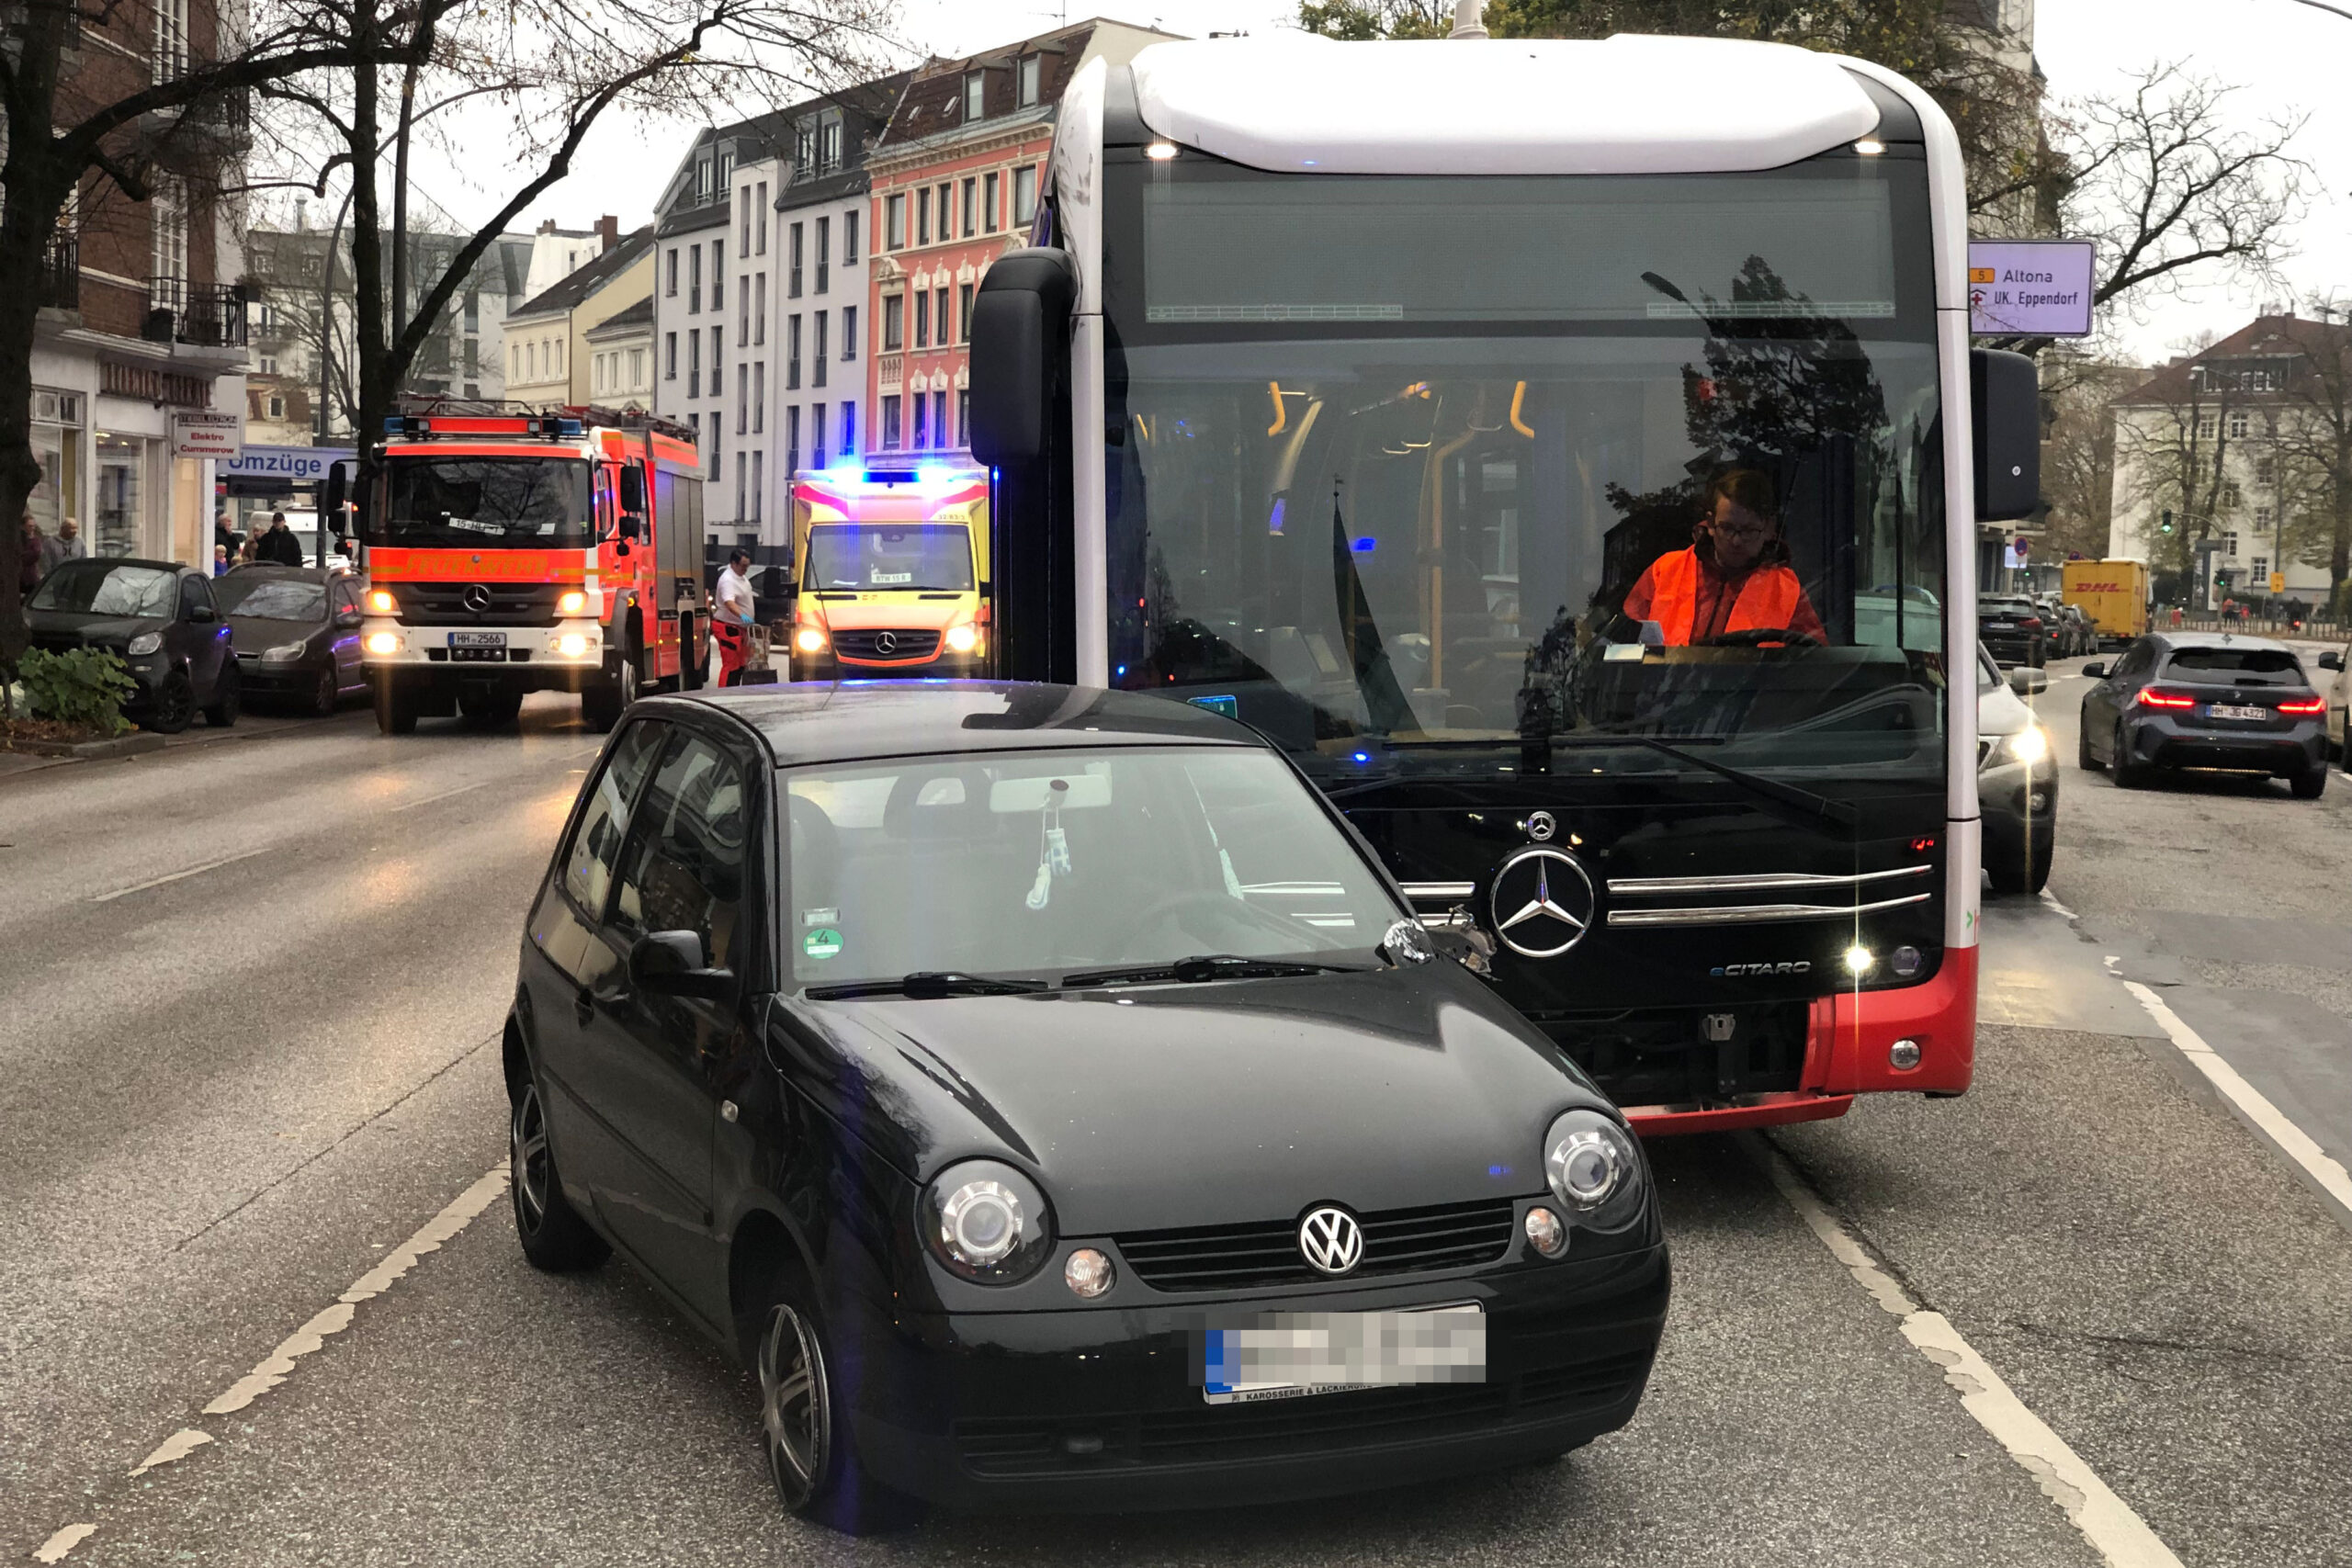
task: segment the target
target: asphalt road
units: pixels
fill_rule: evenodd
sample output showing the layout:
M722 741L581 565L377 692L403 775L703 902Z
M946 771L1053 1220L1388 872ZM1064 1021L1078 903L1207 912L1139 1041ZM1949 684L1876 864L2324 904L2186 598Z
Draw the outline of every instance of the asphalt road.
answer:
M750 1385L622 1266L556 1280L523 1265L498 1181L505 1116L495 1049L526 896L594 746L567 698L534 697L517 737L427 724L412 739L381 740L364 714L115 763L55 766L0 779L0 1552L93 1563L951 1562L2075 1564L2110 1562L2352 1564L2352 1222L2212 1088L2118 975L2139 979L2323 1145L2342 1151L2352 1003L2340 956L2352 942L2352 786L2315 803L2212 780L2130 794L2071 768L2073 683L2045 697L2067 766L2052 900L1989 900L1977 1089L1961 1100L1888 1100L1768 1139L1672 1140L1655 1148L1677 1265L1675 1319L1634 1426L1555 1464L1442 1486L1305 1506L1091 1519L933 1517L907 1533L853 1543L778 1517L761 1470ZM293 1353L278 1385L222 1414L205 1410L281 1346Z

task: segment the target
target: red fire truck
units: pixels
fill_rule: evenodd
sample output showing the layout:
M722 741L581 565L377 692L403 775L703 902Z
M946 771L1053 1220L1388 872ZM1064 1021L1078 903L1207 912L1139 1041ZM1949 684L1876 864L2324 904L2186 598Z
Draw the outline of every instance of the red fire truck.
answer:
M588 409L555 414L402 415L389 419L376 480L359 506L371 571L361 644L381 730L407 734L420 716L453 716L490 724L511 720L530 690L578 691L590 727L607 732L639 691L702 684L710 635L703 579L702 473L690 432L663 422Z

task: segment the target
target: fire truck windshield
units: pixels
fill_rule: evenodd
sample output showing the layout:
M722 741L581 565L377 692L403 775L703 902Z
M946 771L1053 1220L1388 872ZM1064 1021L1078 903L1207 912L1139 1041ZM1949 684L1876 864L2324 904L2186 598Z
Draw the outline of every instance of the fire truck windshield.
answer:
M371 544L401 547L580 547L594 541L589 463L574 457L397 456L388 458L388 502Z
M974 587L972 549L968 528L961 524L842 524L816 525L810 529L804 584L812 591L891 591L969 592Z

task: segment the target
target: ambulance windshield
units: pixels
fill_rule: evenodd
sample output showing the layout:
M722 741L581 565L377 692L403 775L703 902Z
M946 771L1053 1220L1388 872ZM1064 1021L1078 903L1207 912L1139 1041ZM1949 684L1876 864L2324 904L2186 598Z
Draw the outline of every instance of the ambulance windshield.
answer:
M873 524L820 524L810 528L803 588L815 592L970 592L974 586L973 557L968 529L964 524L876 523Z

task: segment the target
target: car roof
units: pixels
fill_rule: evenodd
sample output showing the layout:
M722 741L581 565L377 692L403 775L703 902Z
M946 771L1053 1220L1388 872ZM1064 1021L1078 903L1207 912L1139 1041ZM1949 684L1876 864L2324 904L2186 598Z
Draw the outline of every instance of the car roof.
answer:
M2152 634L2152 640L2168 650L2229 647L2290 652L2293 651L2286 643L2271 638L2248 635L2181 631Z
M133 567L169 572L193 572L195 569L179 562L139 558L100 556L77 558L72 561L59 563L61 567L86 565Z
M324 582L334 577L349 577L350 573L333 573L324 569L311 567L291 567L282 563L242 563L232 568L232 574L243 577L275 577Z
M846 681L724 689L650 699L643 706L650 712L685 703L715 709L759 732L781 766L913 755L1164 744L1251 747L1268 745L1254 730L1194 705L1145 694L1044 683L967 681Z

